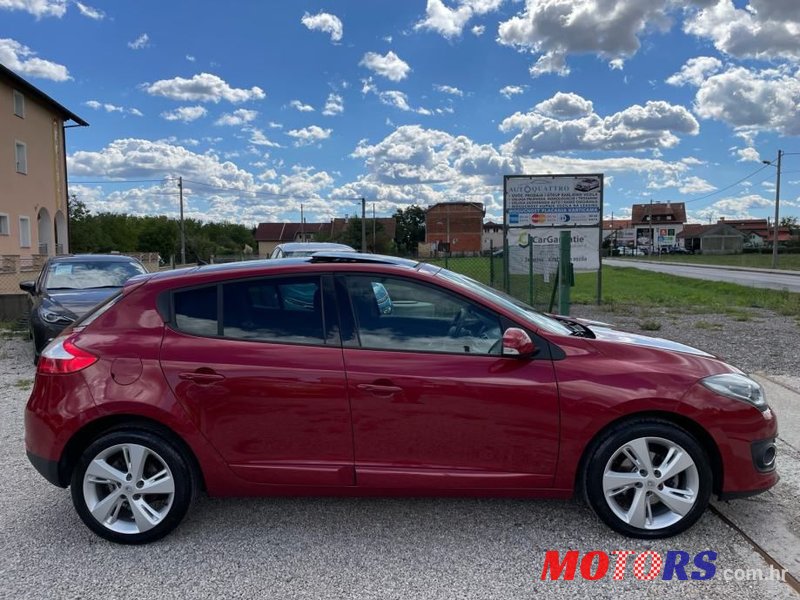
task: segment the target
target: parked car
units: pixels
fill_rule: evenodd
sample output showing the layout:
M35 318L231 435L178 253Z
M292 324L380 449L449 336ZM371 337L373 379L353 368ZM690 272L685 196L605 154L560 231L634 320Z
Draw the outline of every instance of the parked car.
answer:
M46 345L66 327L85 314L96 305L117 292L130 277L148 272L136 258L120 255L68 255L48 258L36 281L23 281L19 287L29 294L30 303L29 318L30 333L33 340L35 363Z
M690 250L683 247L676 246L674 247L669 248L669 254L680 255L687 255L692 254L694 253Z
M585 192L593 190L599 188L601 182L596 178L582 178L575 186L575 190Z
M319 251L336 252L357 252L354 248L345 244L326 242L293 242L280 244L276 246L270 256L271 259L282 258L292 258L310 256Z
M453 494L567 498L580 492L603 521L621 534L653 539L680 533L700 518L713 492L723 498L757 494L774 486L777 424L760 385L735 368L702 351L675 342L617 331L601 324L544 315L469 278L429 264L375 255L319 253L308 258L206 266L132 277L118 293L63 332L43 351L25 417L27 457L48 482L71 489L73 504L84 523L97 534L116 543L143 543L159 539L178 525L199 489L213 496L310 494L337 495ZM301 288L314 288L310 306L287 301ZM391 301L391 311L381 311L376 282Z

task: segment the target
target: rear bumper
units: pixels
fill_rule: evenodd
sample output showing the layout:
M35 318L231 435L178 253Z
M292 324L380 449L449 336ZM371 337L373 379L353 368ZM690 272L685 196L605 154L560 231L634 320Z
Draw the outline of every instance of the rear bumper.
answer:
M59 462L54 460L43 458L28 451L27 456L29 460L34 467L47 481L56 486L61 487L66 487L66 485L60 481L59 466Z

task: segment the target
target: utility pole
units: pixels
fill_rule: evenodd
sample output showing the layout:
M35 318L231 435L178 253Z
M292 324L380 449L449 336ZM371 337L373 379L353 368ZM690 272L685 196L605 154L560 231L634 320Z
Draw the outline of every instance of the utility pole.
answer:
M773 237L772 260L772 268L775 269L778 265L778 248L779 226L779 209L780 193L781 171L781 161L783 152L779 148L778 152L777 163L777 175L776 186L775 209Z
M181 254L181 264L184 265L186 264L185 229L184 224L184 210L183 189L182 176L179 176L178 182L180 201L180 232Z
M373 201L372 206L372 230L373 244L372 250L374 254L377 248L376 241L376 213L375 204Z
M650 248L651 256L655 251L655 241L654 237L653 216L653 200L651 197L650 202L650 213L649 217L650 227Z
M362 214L361 219L361 252L364 253L366 252L366 225L365 221L366 217L366 200L362 196L361 201Z
M300 223L301 227L300 226L301 234L301 240L302 242L306 242L304 227L304 208L302 202L300 207L301 225Z

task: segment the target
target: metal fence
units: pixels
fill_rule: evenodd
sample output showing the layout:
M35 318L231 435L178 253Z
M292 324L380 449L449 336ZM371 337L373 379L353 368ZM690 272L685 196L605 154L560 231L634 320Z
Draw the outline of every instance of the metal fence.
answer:
M478 254L439 253L438 256L419 258L421 261L441 266L457 273L462 274L506 293L540 310L551 312L557 301L557 278L559 254L557 246L534 251L532 245L521 252L513 248L507 257L503 249L494 249Z

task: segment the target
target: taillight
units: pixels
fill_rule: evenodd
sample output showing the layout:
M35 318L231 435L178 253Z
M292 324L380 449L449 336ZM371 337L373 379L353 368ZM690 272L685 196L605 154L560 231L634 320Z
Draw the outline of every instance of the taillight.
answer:
M40 357L37 366L37 372L45 374L68 374L77 372L95 363L99 359L87 351L76 346L73 342L75 336L58 337L45 348Z

